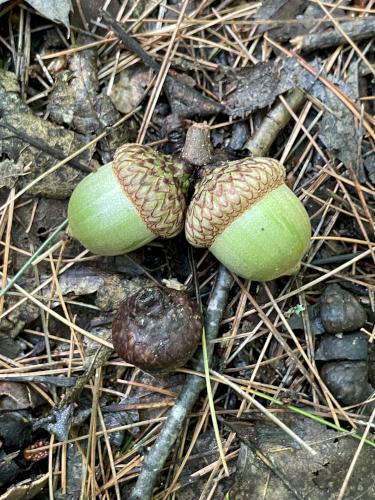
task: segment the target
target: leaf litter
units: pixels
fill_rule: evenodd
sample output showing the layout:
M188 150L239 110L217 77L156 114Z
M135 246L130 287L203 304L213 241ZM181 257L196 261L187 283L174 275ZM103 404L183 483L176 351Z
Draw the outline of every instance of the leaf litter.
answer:
M212 429L201 364L193 364L160 381L119 360L109 347L111 319L122 298L151 283L177 282L203 305L204 314L212 314L218 263L207 252L188 250L181 235L171 241L157 241L127 257L104 258L92 256L62 232L0 302L0 489L1 498L45 498L53 494L55 498L120 498L141 495L147 463L156 463L158 472L152 480L154 498L258 498L260 493L270 498L314 498L371 495L373 407L374 263L373 59L374 11L366 2L334 3L288 1L255 3L191 1L179 24L180 2L110 2L109 13L121 21L125 38L101 14L102 2L74 3L69 23L70 2L17 3L1 2L0 57L0 152L2 283L13 277L66 216L67 198L82 177L110 159L118 145L141 138L163 152L181 152L187 130L195 122L209 127L215 162L239 158L259 150L284 161L288 182L308 209L314 232L310 250L298 275L264 285L236 280L233 286L220 275L229 300L218 304L223 316L207 347L215 350L211 365L222 378L210 373L214 405L227 467L227 476ZM328 284L340 284L365 310L365 322L348 333L317 328L317 308ZM172 406L189 416L178 428L172 421ZM22 453L27 449L49 458L28 462ZM309 413L311 418L290 414L289 403ZM270 421L275 415L290 429L287 434ZM248 394L265 406L261 418ZM195 382L191 407L183 399ZM296 440L296 436L317 453L313 456ZM82 147L81 154L64 164L65 159ZM176 442L166 446L163 434ZM164 86L156 79L162 71Z

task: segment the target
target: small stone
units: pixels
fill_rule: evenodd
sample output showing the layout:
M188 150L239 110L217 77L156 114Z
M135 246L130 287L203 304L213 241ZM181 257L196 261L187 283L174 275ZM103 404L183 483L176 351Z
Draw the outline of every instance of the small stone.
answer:
M243 149L245 143L249 136L249 128L246 122L234 123L232 130L232 134L229 145L230 148L235 151L238 151Z
M352 405L360 403L368 398L374 390L368 382L368 371L367 362L363 361L339 361L325 364L321 371L321 375L328 388L337 399L345 405Z
M367 336L361 332L355 332L340 336L336 335L324 335L321 339L320 345L315 355L315 360L320 361L345 360L367 360L368 354L368 345Z
M326 332L328 333L351 332L359 329L363 326L367 319L366 312L351 293L335 284L326 287L320 301L321 319Z

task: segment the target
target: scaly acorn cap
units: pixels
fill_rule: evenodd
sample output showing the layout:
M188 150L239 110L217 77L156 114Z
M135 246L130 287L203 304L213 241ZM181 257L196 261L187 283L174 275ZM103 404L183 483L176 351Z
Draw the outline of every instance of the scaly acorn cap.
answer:
M246 158L241 160L226 163L208 172L198 184L187 212L185 227L186 238L194 247L207 247L228 269L245 278L263 281L274 279L284 274L291 274L298 270L302 256L306 252L310 239L311 229L308 216L301 202L284 183L285 173L284 167L276 160L269 158Z
M182 164L173 161L170 157L157 152L149 146L131 144L127 144L117 149L114 156L112 167L120 186L138 210L147 227L156 235L165 238L171 238L179 233L183 229L186 206L185 195L188 187Z
M284 183L285 171L283 166L276 160L269 158L247 158L245 159L226 163L222 166L214 169L210 172L197 184L193 200L188 209L185 228L186 237L190 244L196 247L210 247L225 228L239 216L271 191Z
M188 176L184 171L184 166L165 155L158 153L148 146L133 144L125 144L116 151L113 160L85 178L77 185L70 199L68 209L69 233L92 252L101 255L118 255L132 251L148 243L157 237L170 238L178 234L183 229L186 206L185 194L188 187Z

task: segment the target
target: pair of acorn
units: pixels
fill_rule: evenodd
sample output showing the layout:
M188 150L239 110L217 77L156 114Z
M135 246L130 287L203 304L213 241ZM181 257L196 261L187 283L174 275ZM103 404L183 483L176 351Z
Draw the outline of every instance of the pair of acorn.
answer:
M93 253L110 256L131 252L158 237L172 238L184 228L187 240L195 247L207 247L228 269L245 278L264 282L299 270L301 260L309 245L311 230L308 216L302 204L284 182L284 167L272 158L251 158L225 163L213 169L197 183L194 195L186 211L186 193L188 189L188 177L183 164L155 151L149 146L126 144L116 151L113 161L83 179L74 190L69 203L68 212L70 233ZM200 340L202 327L200 317L190 299L182 292L155 288L141 290L122 304L113 321L112 336L114 347L122 358L147 372L167 371L184 365L193 353Z
M112 161L86 177L76 187L69 202L68 215L71 234L95 254L111 256L130 252L148 243L157 237L171 238L177 235L184 227L187 240L195 247L206 247L230 270L244 278L260 281L265 281L295 273L299 269L301 260L309 245L311 230L308 216L302 204L284 182L285 174L284 167L276 160L269 158L247 158L237 161L227 162L212 170L197 183L194 194L186 213L186 196L188 181L183 164L155 151L150 146L126 144L117 150Z

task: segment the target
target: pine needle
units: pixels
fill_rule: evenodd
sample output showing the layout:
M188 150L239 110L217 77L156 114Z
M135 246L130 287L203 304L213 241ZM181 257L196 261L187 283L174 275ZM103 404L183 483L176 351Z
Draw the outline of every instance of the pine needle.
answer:
M213 427L217 443L220 456L226 475L229 476L229 473L225 457L225 453L222 444L221 440L220 433L218 426L214 403L209 370L206 340L205 331L203 327L202 340L202 347L204 362L204 367L208 399L210 410Z
M267 400L279 406L281 406L295 413L297 413L305 417L318 422L337 431L347 434L357 440L361 440L362 436L340 426L308 411L293 405L287 404L277 398L256 390L248 389L251 394ZM241 389L239 385L230 380L226 377L211 369L210 372L216 380L229 386L242 396L244 395L244 390ZM365 443L375 448L375 442L367 439L365 439Z

